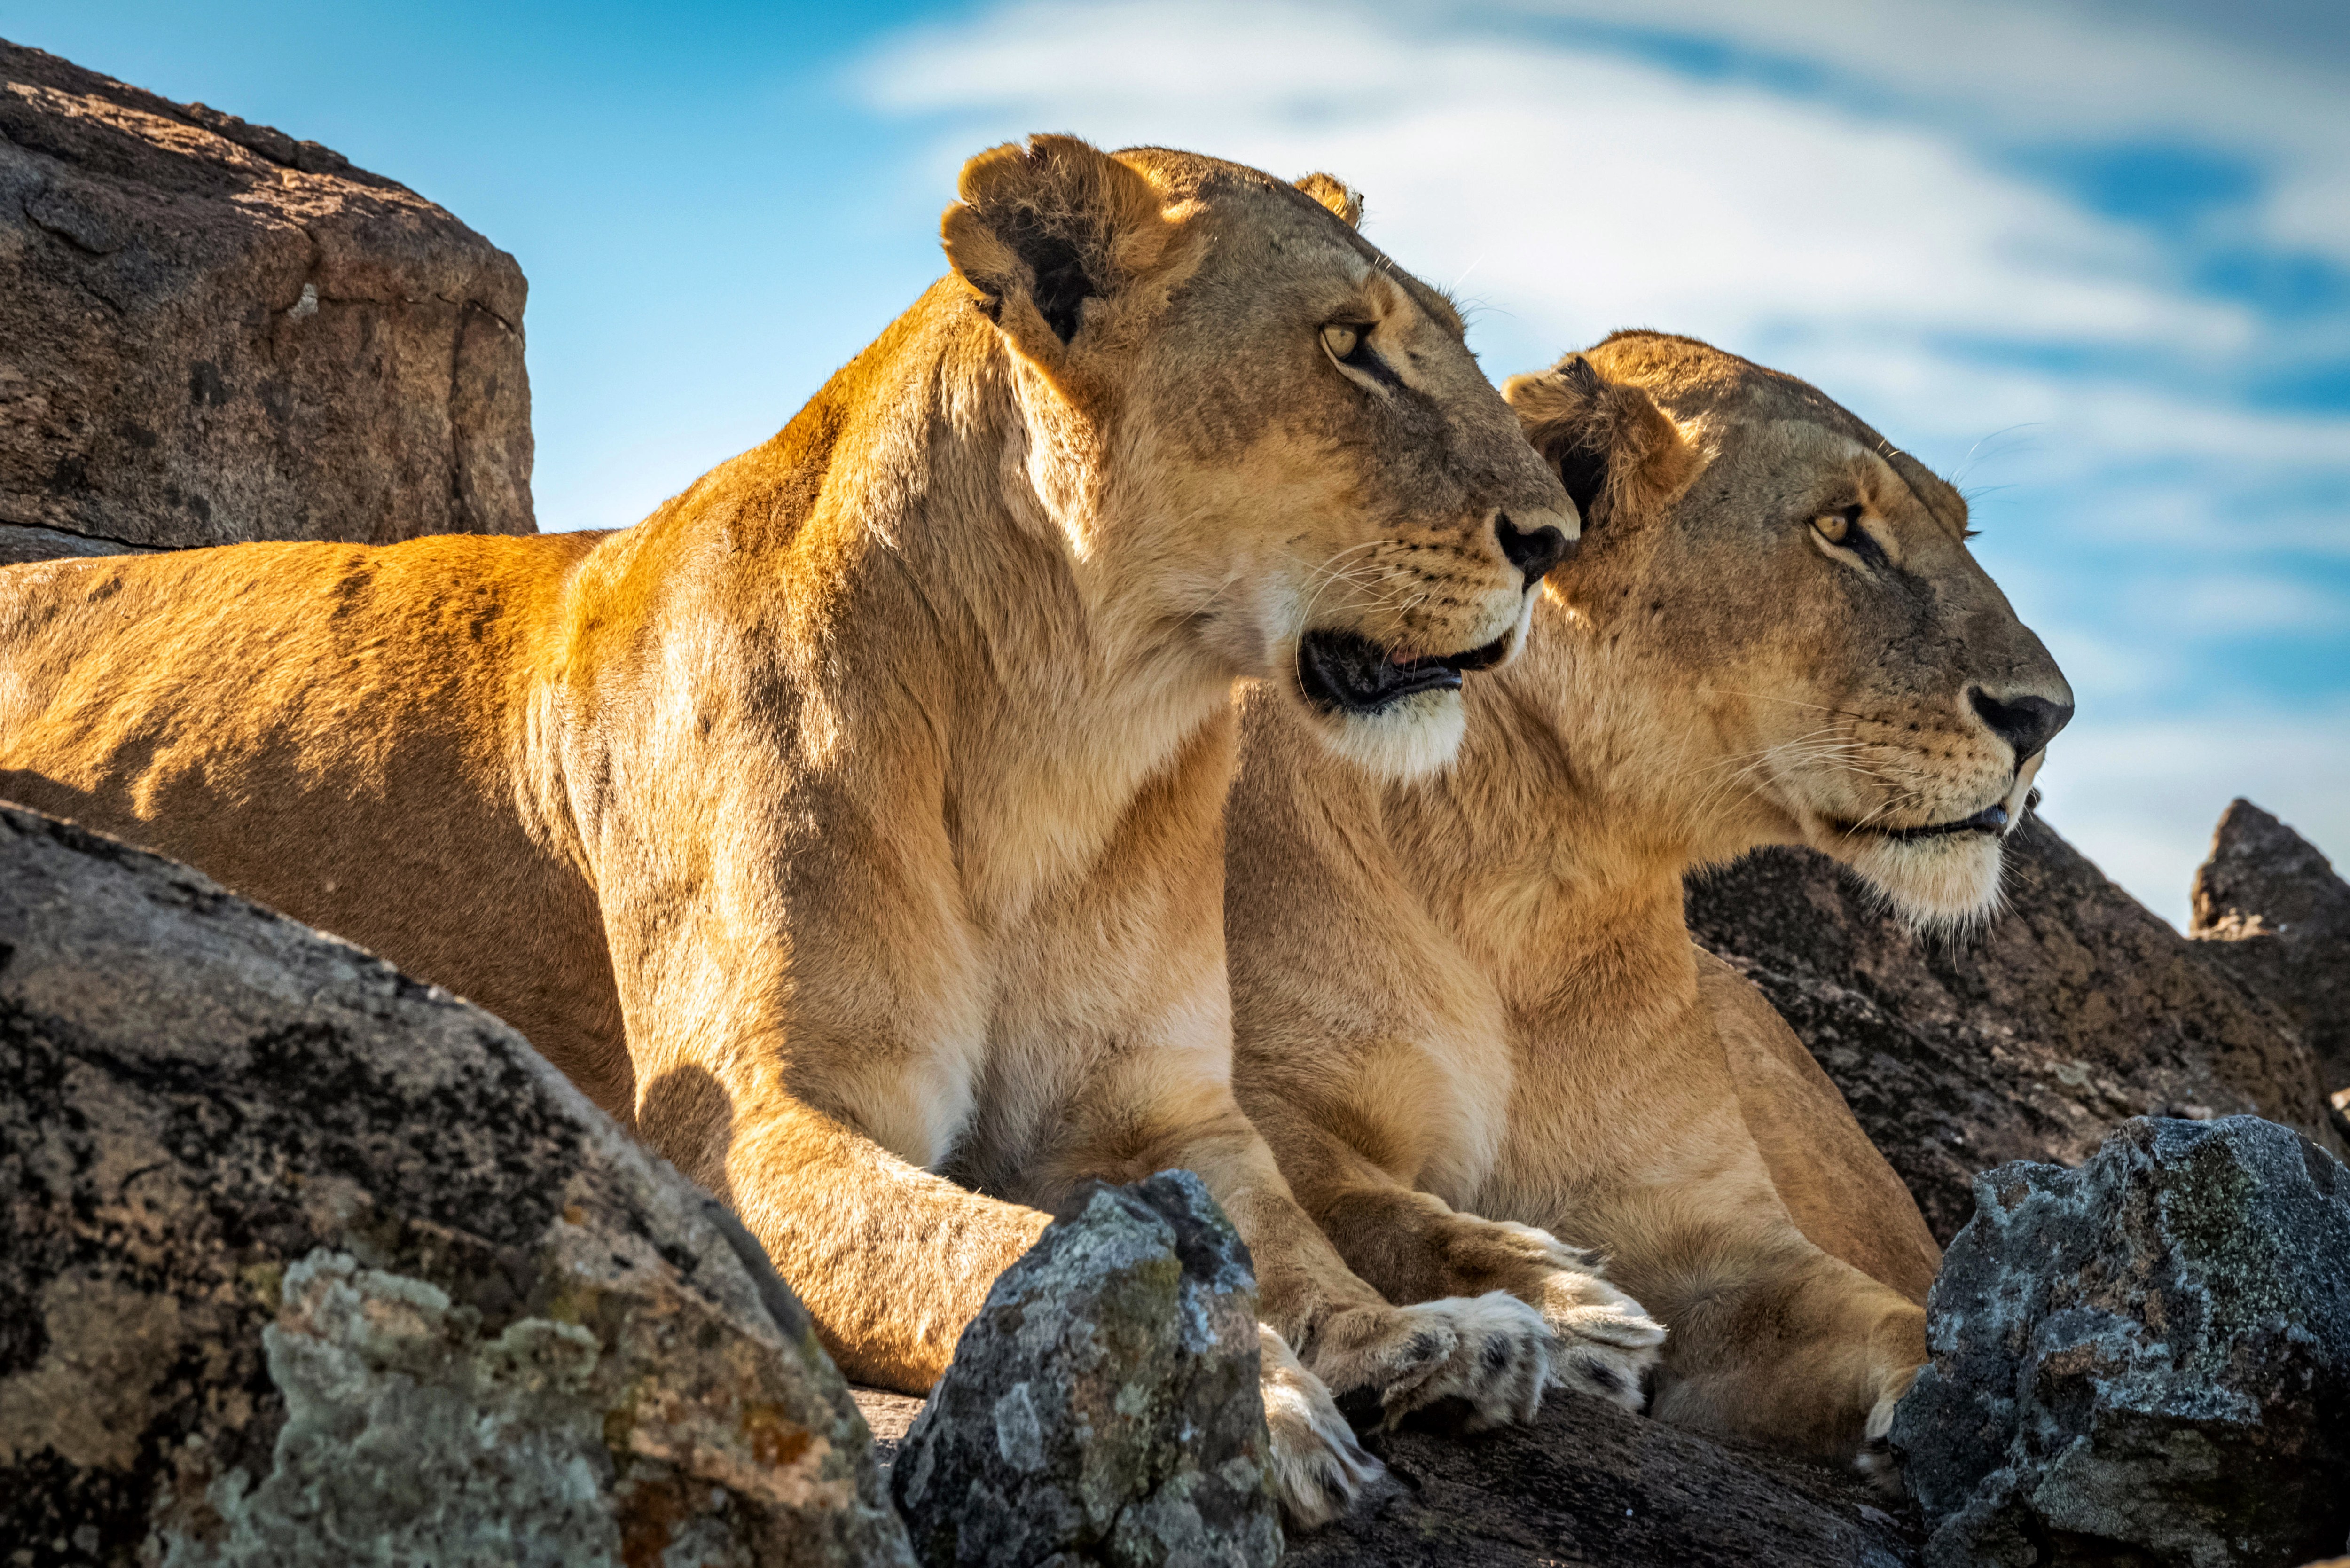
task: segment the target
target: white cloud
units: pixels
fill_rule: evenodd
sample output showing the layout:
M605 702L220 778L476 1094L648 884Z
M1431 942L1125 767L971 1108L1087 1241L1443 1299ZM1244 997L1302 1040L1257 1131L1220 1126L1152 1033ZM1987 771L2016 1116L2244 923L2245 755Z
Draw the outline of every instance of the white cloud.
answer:
M2342 867L2350 867L2350 704L2316 713L2206 713L2135 723L2105 723L2085 715L2053 745L2040 781L2048 819L2106 873L2158 914L2184 928L2193 872L2208 852L2210 835L2230 800L2242 795L2282 819Z

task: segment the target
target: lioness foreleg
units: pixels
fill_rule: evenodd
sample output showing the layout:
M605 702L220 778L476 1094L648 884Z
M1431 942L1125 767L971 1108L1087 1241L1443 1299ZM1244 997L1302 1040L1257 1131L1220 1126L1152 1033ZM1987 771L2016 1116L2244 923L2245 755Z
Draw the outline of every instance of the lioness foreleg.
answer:
M1280 1123L1284 1165L1296 1197L1353 1273L1396 1303L1413 1303L1504 1294L1536 1310L1547 1331L1548 1381L1638 1411L1645 1402L1644 1378L1667 1333L1635 1300L1605 1279L1596 1260L1537 1228L1458 1212L1435 1196L1412 1189L1324 1127L1284 1118Z

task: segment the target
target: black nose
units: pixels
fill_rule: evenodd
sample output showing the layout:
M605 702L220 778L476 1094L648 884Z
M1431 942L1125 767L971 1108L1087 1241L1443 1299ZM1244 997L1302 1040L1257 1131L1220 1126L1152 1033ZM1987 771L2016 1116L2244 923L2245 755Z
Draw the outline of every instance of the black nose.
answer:
M2040 696L2023 695L2004 701L1994 698L1980 687L1970 689L1970 702L1977 713L1992 731L2011 744L2019 763L2041 751L2068 722L2075 711L2071 703L2059 703Z
M1521 571L1527 585L1532 586L1568 556L1571 545L1561 529L1547 524L1530 531L1520 530L1504 513L1496 514L1494 526L1500 546L1508 561Z

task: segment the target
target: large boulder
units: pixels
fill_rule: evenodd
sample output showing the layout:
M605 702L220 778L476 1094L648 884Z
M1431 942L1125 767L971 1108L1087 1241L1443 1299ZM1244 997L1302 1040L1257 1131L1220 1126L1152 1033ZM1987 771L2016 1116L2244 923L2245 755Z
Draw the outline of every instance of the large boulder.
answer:
M743 1230L675 1171L644 1153L502 1023L353 949L233 897L193 871L51 819L0 806L0 1533L11 1568L98 1563L342 1568L347 1564L911 1564L858 1417L806 1315Z
M2030 818L2010 838L2004 908L1980 935L1950 939L1914 931L1827 858L1799 849L1768 849L1690 885L1686 905L1696 939L1756 981L1835 1082L1863 1127L1909 1188L1938 1239L1946 1244L1971 1213L1974 1173L2012 1159L2077 1165L2117 1120L2141 1115L2201 1117L2249 1112L2292 1127L2338 1152L2314 1057L2280 1015L2251 996L2213 961L2212 944L2188 940L2110 881L2044 823Z
M1284 1544L1269 1479L1270 1452L1262 1398L1254 1275L1245 1249L1195 1174L1177 1170L1124 1188L1096 1187L996 1282L898 1451L889 1480L920 1560L933 1568L1000 1568L1097 1563L1121 1568L1272 1568Z
M529 402L522 335L525 285L516 263L437 205L317 144L197 105L178 105L35 49L0 43L0 563L110 547L184 547L277 538L383 543L436 532L531 533Z
M2218 824L2209 857L2195 875L2189 934L2210 944L2201 950L2229 969L2250 991L2279 1010L2313 1052L2338 1116L2350 1108L2350 888L2316 848L2269 813L2240 797L2229 806Z
M1898 1407L1891 1438L1932 1531L1926 1555L1930 1568L2287 1568L2342 1547L2350 1531L2350 1171L2291 1130L2247 1116L2210 1122L2136 1119L2116 1129L2080 1169L2017 1163L1981 1176L1975 1216L1950 1248L1929 1302L1929 1365Z

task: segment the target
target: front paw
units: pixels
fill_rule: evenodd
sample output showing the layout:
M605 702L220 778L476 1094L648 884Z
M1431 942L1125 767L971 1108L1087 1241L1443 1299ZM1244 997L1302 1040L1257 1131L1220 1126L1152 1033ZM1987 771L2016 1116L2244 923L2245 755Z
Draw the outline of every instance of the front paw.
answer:
M1383 1466L1361 1447L1326 1386L1304 1367L1285 1342L1271 1327L1260 1324L1263 1392L1271 1444L1275 1493L1288 1524L1298 1531L1311 1531L1347 1512L1367 1487L1383 1472Z
M1372 1407L1390 1428L1411 1412L1450 1398L1461 1401L1467 1409L1466 1429L1472 1431L1534 1418L1550 1370L1551 1333L1537 1312L1508 1293L1496 1291L1477 1297L1457 1297L1404 1306L1356 1307L1338 1313L1322 1326L1315 1343L1315 1367L1328 1385Z
M1551 1381L1570 1390L1608 1400L1636 1414L1644 1408L1646 1376L1658 1360L1668 1332L1638 1302L1595 1273L1577 1268L1557 1270L1541 1281L1541 1314L1552 1334Z
M1899 1399L1907 1393L1920 1368L1914 1366L1893 1376L1872 1407L1865 1428L1863 1443L1852 1460L1852 1471L1881 1491L1897 1499L1904 1495L1902 1467L1889 1446L1889 1433Z

